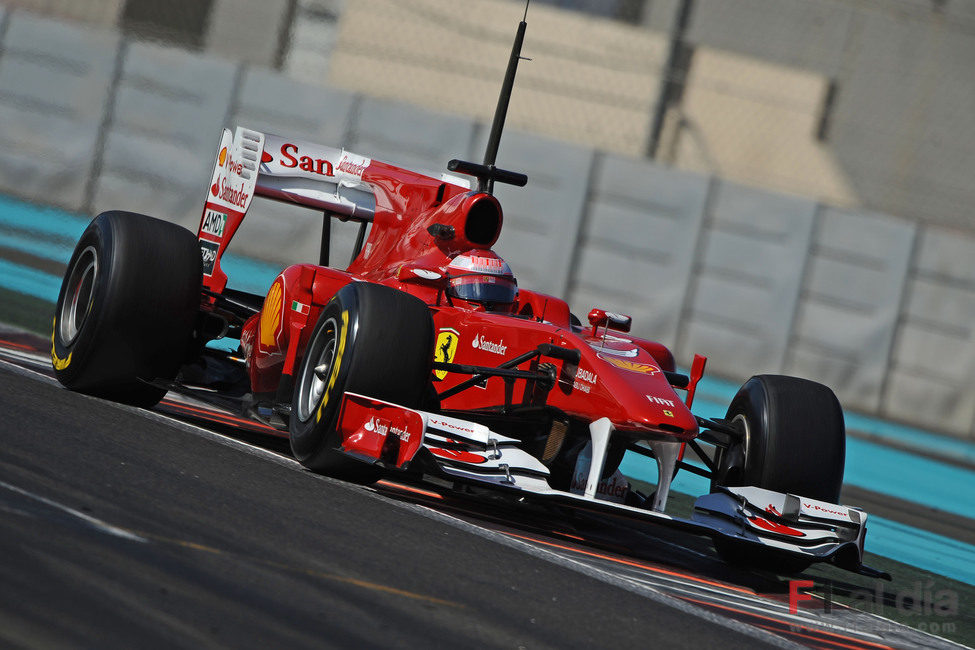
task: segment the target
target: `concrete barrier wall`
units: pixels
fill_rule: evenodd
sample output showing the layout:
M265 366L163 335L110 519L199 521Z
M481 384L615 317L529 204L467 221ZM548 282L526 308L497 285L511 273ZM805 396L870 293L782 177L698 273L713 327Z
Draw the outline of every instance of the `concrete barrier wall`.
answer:
M351 94L310 85L258 68L248 68L243 76L236 104L227 126L238 124L267 133L290 136L324 144L346 143L350 137L356 98ZM257 197L232 246L235 252L284 263L301 262L317 262L319 257L322 216L308 209ZM331 262L349 261L355 239L356 225L335 223L332 232L333 236Z
M594 152L587 148L538 136L510 131L502 139L497 166L528 174L529 187L519 188L497 184L495 193L504 208L504 228L495 248L515 269L520 285L563 298L567 296L569 274L578 243ZM480 137L469 155L469 159L478 160L482 158L489 128L482 128Z
M834 388L847 405L874 412L880 406L892 343L906 286L916 231L915 224L885 215L843 211L823 206L820 211L809 264L804 280L800 304L786 359L785 372L792 375L815 377Z
M115 33L108 31L90 31L20 12L5 13L0 70L0 191L73 210L84 209L95 169L94 153L99 148L104 118L112 97L111 88L120 40Z
M876 213L849 211L567 143L509 130L503 139L498 165L529 174L529 188L497 187L507 223L496 249L510 262L523 286L565 297L582 319L593 305L633 314L635 333L667 343L685 366L696 351L710 357L709 371L738 381L759 372L796 374L829 383L846 406L972 438L975 421L975 329L975 236ZM237 124L350 149L375 158L437 173L452 157L480 158L488 125L432 111L305 84L267 70L151 44L121 40L114 32L75 27L21 12L0 13L0 192L81 212L122 209L145 212L196 228L221 127ZM256 201L233 250L280 264L317 260L322 218L309 210ZM333 264L343 267L356 232L351 223L335 227Z
M935 422L947 430L963 434L970 433L975 412L975 392L972 388L975 367L975 236L933 226L922 231L912 271L910 275L892 356L888 387L882 406L882 413L906 421Z
M780 372L783 366L810 245L815 204L806 200L778 195L722 181L715 184L710 199L704 241L697 261L699 269L692 286L690 304L682 323L684 330L678 344L678 357L689 360L696 351L712 357L712 368L727 375L755 372Z
M104 147L101 156L91 208L94 214L110 208L152 213L194 229L198 223L221 128L225 122L237 80L238 66L229 62L201 56L173 48L129 41L123 45L123 60L104 125Z
M710 183L708 177L667 169L650 161L608 155L598 156L575 263L570 270L570 304L583 320L591 307L597 306L632 315L634 334L655 338L671 347L676 344L681 318L691 281L696 251L703 223Z
M349 149L371 157L381 157L385 162L406 167L437 176L446 170L447 160L466 157L471 146L476 126L473 120L438 113L404 104L364 97L359 103L349 138L345 145Z

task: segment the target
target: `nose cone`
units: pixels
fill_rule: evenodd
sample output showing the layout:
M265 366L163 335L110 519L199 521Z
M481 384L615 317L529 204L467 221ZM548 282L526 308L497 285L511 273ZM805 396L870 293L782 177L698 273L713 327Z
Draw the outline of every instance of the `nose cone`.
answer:
M619 431L644 432L657 436L669 435L681 440L694 439L698 431L696 419L671 386L664 372L648 352L627 339L588 339L579 347L583 358L574 375L559 383L567 393L567 410L594 420L600 417L608 417ZM581 390L587 395L577 394Z
M664 373L652 359L641 358L637 360L623 359L603 354L597 354L597 358L604 363L600 373L605 379L605 384L625 416L613 421L616 428L626 430L646 430L671 434L681 439L689 439L696 436L698 429L696 419L670 385Z

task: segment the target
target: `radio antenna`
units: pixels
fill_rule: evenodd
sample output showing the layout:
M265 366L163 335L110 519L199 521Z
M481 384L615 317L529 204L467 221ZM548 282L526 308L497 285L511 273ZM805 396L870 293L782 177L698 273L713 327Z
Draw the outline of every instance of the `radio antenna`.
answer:
M528 0L526 3L524 19L519 23L507 66L492 125L484 158L483 164L487 166L495 164L504 125L519 61L521 57L521 52L527 25Z
M495 164L519 61L527 25L526 19L530 0L526 0L524 16L517 29L496 108L482 165L455 159L448 162L448 169L476 177L479 182L477 191L492 194L495 181L520 186L526 185L528 180L527 175L496 168Z

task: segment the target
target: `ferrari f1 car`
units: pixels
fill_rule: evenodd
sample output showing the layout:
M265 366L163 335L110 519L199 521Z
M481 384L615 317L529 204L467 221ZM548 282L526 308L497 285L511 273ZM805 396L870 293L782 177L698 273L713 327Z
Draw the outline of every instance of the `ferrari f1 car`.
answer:
M150 408L170 389L221 401L286 433L295 457L308 469L366 483L392 472L499 491L525 498L656 522L711 537L719 553L729 561L792 571L823 560L853 571L878 575L862 563L867 514L838 504L844 468L845 436L842 409L830 388L802 379L765 375L746 381L721 420L696 417L690 409L707 360L696 355L687 374L678 373L672 353L662 344L629 335L630 317L595 308L583 324L562 299L519 287L507 264L492 249L503 225L502 207L492 191L496 182L525 186L528 177L494 165L525 26L521 21L483 163L450 160L447 175L424 175L346 151L242 128L223 131L198 232L143 215L114 211L97 215L82 236L70 260L55 311L51 356L58 380L70 389ZM286 267L262 297L230 288L220 260L257 195L324 213L320 260ZM697 499L689 518L668 514L669 487L678 470L709 477L711 492ZM329 266L331 219L359 223L353 259L344 271ZM617 469L627 450L656 465L658 480L652 495L641 495ZM240 340L235 351L214 349L208 342L222 338ZM690 449L698 461L684 459Z

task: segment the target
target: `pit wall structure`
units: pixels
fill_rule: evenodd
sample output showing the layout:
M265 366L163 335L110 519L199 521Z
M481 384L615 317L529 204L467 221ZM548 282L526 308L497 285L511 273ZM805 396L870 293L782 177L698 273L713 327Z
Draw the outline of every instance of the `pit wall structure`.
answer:
M975 332L975 237L968 233L873 212L844 209L574 144L510 130L503 137L499 165L529 174L528 188L498 187L507 223L495 249L511 263L521 285L565 297L582 319L593 305L633 315L634 333L664 342L686 366L695 352L709 356L709 371L736 381L757 373L786 373L830 384L846 407L968 438L975 438ZM221 127L236 124L349 149L388 162L438 173L452 157L478 160L490 125L422 108L307 84L265 68L128 39L113 30L71 25L24 12L0 10L0 192L87 215L119 208L166 218L196 230ZM239 253L282 264L317 260L321 218L310 211L256 200L232 248ZM338 227L336 265L344 265L354 237L353 228Z

